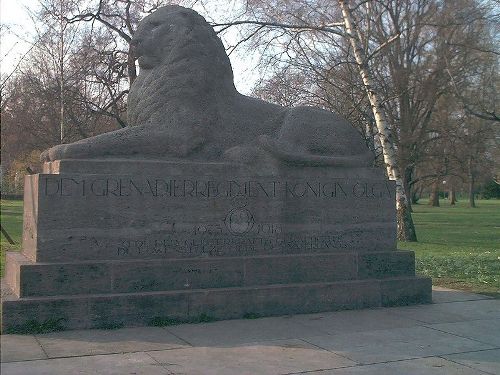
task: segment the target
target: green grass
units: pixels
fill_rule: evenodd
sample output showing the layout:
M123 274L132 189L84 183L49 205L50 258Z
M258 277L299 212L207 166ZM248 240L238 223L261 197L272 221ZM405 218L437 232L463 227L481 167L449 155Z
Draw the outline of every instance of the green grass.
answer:
M416 226L419 243L399 243L397 248L415 250L417 259L417 272L432 277L434 285L438 285L480 293L484 293L500 297L500 200L479 200L477 208L473 209L468 208L465 201L461 201L455 206L448 205L447 201L441 201L441 207L431 207L424 204L414 206L414 211L413 215ZM1 215L2 225L14 240L17 245L10 245L2 234L1 240L2 256L2 274L3 268L5 251L20 250L22 229L22 201L16 200L1 200Z
M416 251L417 267L417 272L432 277L434 285L489 294L500 298L500 200L481 200L477 202L478 207L472 209L467 207L467 202L461 201L455 206L450 206L447 201L443 200L440 207L431 207L425 204L415 205L413 216L416 227L418 243L399 243L398 248Z
M3 275L5 252L8 251L19 251L21 248L21 244L23 221L23 200L7 200L1 199L1 209L0 218L2 227L6 230L9 235L14 241L16 245L10 245L3 233L1 235L1 239L0 243L1 249L1 275Z

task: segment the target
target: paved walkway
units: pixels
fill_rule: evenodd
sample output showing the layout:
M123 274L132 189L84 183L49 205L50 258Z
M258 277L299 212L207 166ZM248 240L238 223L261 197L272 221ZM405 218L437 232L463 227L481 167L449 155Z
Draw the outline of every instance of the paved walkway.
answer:
M237 375L284 374L343 375L352 374L411 375L448 374L453 375L500 374L500 301L474 294L435 288L433 305L335 312L249 320L237 320L159 328L153 327L100 330L70 331L39 335L5 335L1 336L2 362L2 375L117 374L164 374Z

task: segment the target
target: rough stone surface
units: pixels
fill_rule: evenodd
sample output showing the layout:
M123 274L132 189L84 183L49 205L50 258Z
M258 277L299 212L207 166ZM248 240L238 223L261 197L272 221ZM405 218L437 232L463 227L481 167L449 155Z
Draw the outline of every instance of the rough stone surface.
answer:
M242 95L234 87L232 69L223 45L210 25L195 11L178 6L168 6L160 8L140 22L132 43L139 58L140 73L131 87L128 99L128 127L70 144L57 146L45 152L42 157L44 161L67 159L102 158L108 156L175 158L194 160L233 160L250 164L268 161L270 166L275 161L311 165L366 166L373 162L373 156L356 130L339 116L323 110L311 107L286 108Z
M127 175L107 174L76 174L70 173L33 175L27 177L25 193L24 253L29 259L40 262L51 261L110 259L124 260L216 256L243 256L358 251L385 251L395 249L396 233L394 198L394 184L386 180L378 169L371 168L353 169L353 177L347 177L346 170L337 177L336 169L311 167L295 171L291 168L285 168L273 175L254 175L237 167L200 163L189 168L199 170L197 175L182 174L174 163L161 164L162 174L145 175L133 162L128 162L129 170ZM125 162L109 162L120 166Z
M255 286L294 283L330 282L346 280L361 280L369 278L385 278L388 272L372 272L367 278L363 266L367 254L350 253L285 255L244 257L217 257L186 259L162 259L119 261L114 260L94 261L81 261L50 263L32 262L20 253L7 253L7 263L6 278L15 279L9 282L15 294L20 297L114 293L152 292L156 291ZM407 264L399 263L405 272L396 271L397 275L406 277L414 275L412 252L402 252ZM399 251L388 251L383 253L375 253L378 261L391 264L394 258L401 257Z
M200 319L232 319L256 316L272 316L385 306L383 297L382 280L369 279L321 283L280 284L249 287L217 288L176 291L100 294L17 298L13 296L3 299L3 326L8 332L24 327L31 319L39 322L58 321L62 329L105 328L119 326L137 326L154 324L155 320L175 322L196 321ZM410 276L399 279L399 283L419 285L420 278ZM425 295L425 290L418 290Z

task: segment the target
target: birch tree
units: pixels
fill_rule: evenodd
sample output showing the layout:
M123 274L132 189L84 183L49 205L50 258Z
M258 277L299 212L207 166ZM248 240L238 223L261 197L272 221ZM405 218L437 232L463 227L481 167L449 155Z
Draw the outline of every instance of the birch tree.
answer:
M417 239L415 230L401 174L397 161L396 151L393 140L392 131L387 121L383 106L370 70L369 61L366 55L355 23L352 16L348 0L339 0L346 31L346 36L352 45L353 51L359 70L362 79L370 102L382 147L384 161L388 177L396 183L396 203L398 230L397 236L399 240L408 241L416 241ZM386 43L390 43L389 39ZM385 47L381 44L381 48Z

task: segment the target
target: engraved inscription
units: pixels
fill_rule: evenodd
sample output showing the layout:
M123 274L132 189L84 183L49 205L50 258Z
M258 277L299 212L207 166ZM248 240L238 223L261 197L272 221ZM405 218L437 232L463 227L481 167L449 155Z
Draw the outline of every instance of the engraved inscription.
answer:
M146 236L133 239L119 239L115 238L97 239L93 237L81 238L89 247L105 253L112 251L120 258L134 257L177 257L220 256L248 255L282 253L320 252L324 251L356 249L361 243L363 230L353 230L346 232L338 233L310 234L282 233L272 236L244 235L246 236L220 235L212 237L192 237L187 234L174 233L166 235ZM371 233L376 237L383 237L387 234L382 231Z
M374 182L350 181L341 180L337 181L315 181L237 180L227 180L223 181L211 180L183 179L156 179L102 178L86 179L67 177L44 176L42 184L43 195L64 197L77 196L116 197L125 197L138 196L160 198L190 198L205 199L244 198L283 199L306 198L334 198L338 199L355 198L394 198L388 183Z
M244 208L237 208L230 211L225 218L224 222L228 230L233 234L238 235L246 233L250 231L253 227L255 221L253 216L249 210Z

